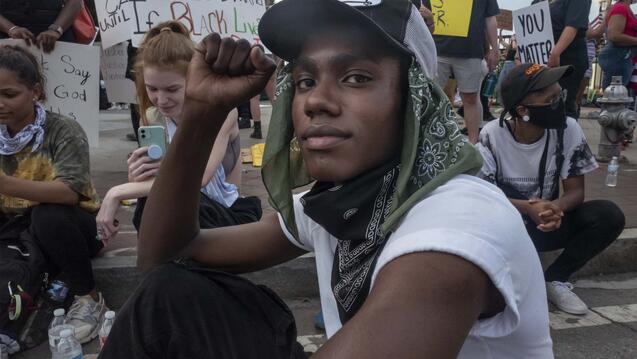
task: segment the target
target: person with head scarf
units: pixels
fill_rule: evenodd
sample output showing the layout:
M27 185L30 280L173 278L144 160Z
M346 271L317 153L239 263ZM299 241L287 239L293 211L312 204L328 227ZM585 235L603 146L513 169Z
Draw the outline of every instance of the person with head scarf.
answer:
M486 126L480 136L479 150L484 158L484 164L479 175L500 187L523 217L528 232L538 251L549 251L564 249L558 258L546 269L545 276L548 299L561 310L571 314L582 315L588 313L588 306L572 291L573 285L567 281L573 274L618 238L624 227L625 221L624 215L616 204L605 200L584 201L585 189L585 175L597 169L598 165L588 145L583 131L574 118L567 116L564 93L559 84L575 70L570 66L550 68L527 62L518 66L509 72L502 82L502 97L504 109L499 122L494 121ZM563 190L560 195L560 182Z
M452 358L553 358L541 265L517 211L496 187L473 176L483 164L480 155L459 131L452 107L434 81L436 57L435 46L417 5L407 0L340 1L336 0L284 0L272 6L260 20L259 35L265 46L285 61L278 69L275 101L264 154L263 179L275 211L257 223L200 231L197 222L197 185L215 136L229 110L263 90L275 66L258 47L215 34L204 39L190 65L183 119L173 140L181 151L168 152L149 198L140 233L138 265L145 270L155 269L122 308L100 358L191 358L196 357L281 358L306 357L296 340L296 328L290 311L273 292L235 275L286 262L309 251L315 252L319 287L328 340L315 358ZM311 190L293 195L294 188L313 182Z

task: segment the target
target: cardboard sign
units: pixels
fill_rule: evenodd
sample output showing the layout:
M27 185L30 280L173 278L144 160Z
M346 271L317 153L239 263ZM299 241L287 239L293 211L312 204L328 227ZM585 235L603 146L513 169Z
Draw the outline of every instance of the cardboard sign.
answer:
M441 35L463 37L467 37L469 29L473 6L473 0L431 0L431 9L433 14L435 27L434 34L437 35Z
M549 6L549 2L541 2L531 6L513 11L513 16L514 28L518 45L518 50L522 63L536 63L542 65L547 65L551 51L554 46L554 40Z
M128 42L123 42L107 49L103 49L101 53L101 61L100 66L102 77L105 82L107 95L110 102L133 103L137 103L136 94L136 90L134 82L130 79L126 77L126 73L128 60L128 55L127 50Z
M135 21L133 10L132 2L128 0L95 0L95 4L97 15L97 23L100 32L102 49L105 49L130 39L134 21Z
M216 32L223 36L248 39L251 43L260 43L258 32L258 23L266 9L264 0L243 0L239 1L217 0L96 0L96 7L98 14L98 21L102 38L103 48L107 48L121 42L131 39L133 46L138 47L147 31L163 21L174 20L180 21L190 32L192 39L197 42L201 41L206 35Z
M99 48L96 46L82 45L64 42L56 42L54 51L49 54L43 52L34 46L28 47L25 42L21 40L6 39L0 41L0 45L9 44L22 46L30 50L37 57L47 81L45 91L47 98L45 108L50 111L61 114L77 121L86 132L90 146L94 147L98 146L99 132Z

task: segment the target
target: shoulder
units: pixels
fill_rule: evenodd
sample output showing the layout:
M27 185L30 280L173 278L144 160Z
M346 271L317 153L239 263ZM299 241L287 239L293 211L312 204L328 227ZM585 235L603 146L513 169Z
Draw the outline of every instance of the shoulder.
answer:
M72 139L78 139L86 141L86 135L80 124L76 121L68 117L55 113L47 111L46 114L47 118L44 126L45 128L45 135L48 137L53 137L57 141Z
M579 140L585 137L582 129L579 123L575 119L571 117L567 117L566 125L567 125L565 129L564 130L564 138L575 139Z
M627 15L630 11L628 7L623 4L619 3L615 4L614 4L609 12L608 16L617 15Z

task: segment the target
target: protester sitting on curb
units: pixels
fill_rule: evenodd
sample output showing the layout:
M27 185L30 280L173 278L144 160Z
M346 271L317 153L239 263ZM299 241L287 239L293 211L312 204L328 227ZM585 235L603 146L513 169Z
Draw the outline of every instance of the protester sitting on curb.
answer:
M6 38L23 39L29 45L33 44L41 48L48 53L54 49L56 41L75 42L75 37L71 28L81 9L82 0L5 0L1 3L0 26L0 38Z
M187 68L195 50L195 44L190 40L188 30L182 24L173 21L159 24L148 32L140 48L135 67L140 108L146 115L141 118L144 125L159 125L165 127L171 141L183 114ZM253 222L259 220L262 212L260 201L257 197L242 198L238 195L241 177L239 134L236 111L231 111L221 129L210 153L207 165L200 184L199 223L203 229ZM136 229L139 229L146 201L145 197L149 194L158 172L161 163L148 158L146 146L134 151L128 161L130 182L111 188L103 199L102 207L97 217L98 231L105 241L116 235L119 230L119 223L114 219L121 200L139 198L133 220Z
M102 295L96 291L90 259L100 251L103 244L96 240L96 229L94 213L99 209L98 198L90 179L89 149L85 133L77 122L68 118L46 111L41 103L45 100L43 75L36 59L27 49L11 46L0 46L0 233L28 231L45 255L51 277L60 279L69 285L71 290L76 296L66 318L68 323L74 326L77 338L82 344L96 337L99 323L106 309Z
M432 80L436 48L417 7L407 0L385 0L351 5L335 0L283 0L266 11L259 24L259 35L265 46L288 63L280 67L271 124L266 143L263 179L276 211L257 223L200 231L197 221L198 185L216 136L231 109L263 90L275 66L260 48L213 33L201 43L190 65L183 115L173 143L180 151L169 151L150 194L140 233L138 265L146 271L156 267L121 310L100 358L182 358L205 357L268 358L304 358L290 310L273 292L232 274L262 269L314 250L328 341L313 357L348 358L481 358L552 358L547 308L539 260L517 211L496 187L471 175L481 168L481 157L460 133L452 109L441 89ZM311 191L293 196L292 188L317 180ZM167 264L173 258L188 258Z
M503 111L499 122L491 122L482 130L478 147L485 160L480 175L500 187L523 217L528 232L538 251L565 249L545 272L548 299L560 309L571 314L586 314L587 307L572 290L572 285L567 282L571 275L613 242L622 232L625 220L622 212L613 202L602 200L584 202L585 175L598 167L580 127L575 119L566 116L563 94L558 82L573 71L570 66L549 68L534 64L523 64L510 71L502 84ZM560 197L560 178L564 191Z

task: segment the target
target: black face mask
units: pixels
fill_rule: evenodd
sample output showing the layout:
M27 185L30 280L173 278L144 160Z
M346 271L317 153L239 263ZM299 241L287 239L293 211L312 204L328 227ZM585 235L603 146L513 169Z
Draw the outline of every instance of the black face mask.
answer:
M565 103L562 97L550 104L538 106L526 106L529 111L530 123L545 129L557 129L566 127L566 118Z

